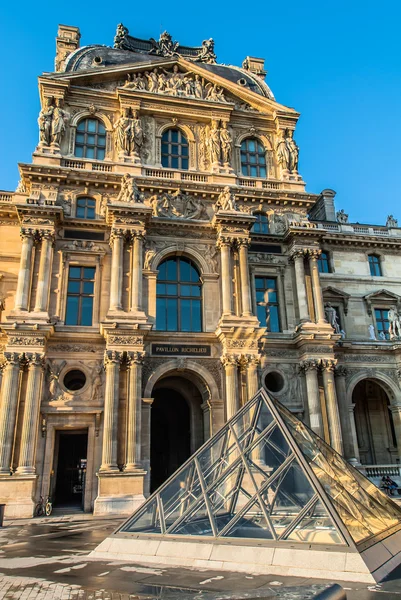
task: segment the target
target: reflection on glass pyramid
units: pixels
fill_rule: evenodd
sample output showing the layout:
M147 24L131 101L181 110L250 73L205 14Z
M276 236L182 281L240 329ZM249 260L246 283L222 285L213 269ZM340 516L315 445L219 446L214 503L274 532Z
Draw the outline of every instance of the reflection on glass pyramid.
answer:
M276 400L261 390L173 475L115 532L116 536L167 540L208 541L214 546L226 542L249 545L265 546L308 549L319 548L338 553L342 551L361 552L394 534L401 528L401 510L394 503ZM360 560L359 571L372 571ZM398 548L401 541L397 538Z

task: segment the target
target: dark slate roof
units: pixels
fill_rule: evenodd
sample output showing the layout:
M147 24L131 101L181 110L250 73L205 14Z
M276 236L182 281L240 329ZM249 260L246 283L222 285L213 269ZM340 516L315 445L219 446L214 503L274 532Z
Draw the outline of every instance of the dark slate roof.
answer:
M100 71L108 67L116 67L126 65L134 66L144 64L157 64L172 59L142 53L112 48L100 45L92 45L79 48L68 57L65 67L65 72L91 72ZM267 84L259 77L239 67L229 65L213 64L206 64L197 62L196 65L210 72L215 74L267 98L274 100L274 96ZM95 58L99 61L97 65Z

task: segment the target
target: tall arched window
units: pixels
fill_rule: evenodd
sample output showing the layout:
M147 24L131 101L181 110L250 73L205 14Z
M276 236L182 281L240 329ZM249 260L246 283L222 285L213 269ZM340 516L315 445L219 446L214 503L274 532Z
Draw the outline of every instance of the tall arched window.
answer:
M156 329L163 331L175 331L198 332L202 331L202 303L201 299L202 287L199 271L191 260L183 257L172 257L163 261L159 266L159 271L157 279L156 304Z
M161 145L161 161L163 167L177 169L188 170L189 156L189 146L186 138L179 129L168 129L162 134Z
M258 177L267 177L266 160L266 151L263 145L256 138L246 138L241 144L241 171L243 176Z
M256 221L252 227L251 231L254 233L259 234L268 234L269 232L269 224L267 215L264 213L255 213L254 216L255 216L257 220Z
M95 118L85 118L79 122L76 130L75 145L75 156L78 157L99 160L103 160L105 157L106 141L106 131L105 127L101 121Z

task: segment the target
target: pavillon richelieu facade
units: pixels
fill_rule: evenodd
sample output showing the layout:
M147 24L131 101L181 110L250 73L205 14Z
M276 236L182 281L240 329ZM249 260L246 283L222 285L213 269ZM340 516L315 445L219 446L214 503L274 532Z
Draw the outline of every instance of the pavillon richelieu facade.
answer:
M60 25L56 45L55 71L38 77L41 108L38 119L39 141L29 164L19 164L20 181L15 192L0 191L0 298L1 306L0 496L9 517L30 517L40 496L52 496L55 508L73 507L97 514L129 514L263 386L350 462L374 479L386 474L398 478L401 447L401 253L401 230L391 215L385 225L351 224L344 210L334 211L335 192L328 188L317 194L307 192L298 167L299 149L294 138L299 113L277 102L265 80L264 59L246 56L241 67L218 64L212 38L195 47L182 46L165 31L158 41L133 38L126 27L118 25L113 48L100 45L80 46L79 28Z

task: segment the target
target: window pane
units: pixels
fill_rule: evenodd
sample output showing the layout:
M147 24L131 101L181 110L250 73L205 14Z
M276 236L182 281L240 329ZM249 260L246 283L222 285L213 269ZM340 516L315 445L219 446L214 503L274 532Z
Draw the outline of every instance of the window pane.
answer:
M76 142L81 143L85 142L84 141L84 134L77 133L76 138Z
M75 151L75 156L81 158L83 158L83 148L78 146L76 146Z
M168 156L162 156L162 165L163 167L168 168L169 166L169 160Z
M191 281L191 272L190 263L184 260L180 260L180 280L183 281Z
M256 177L257 175L257 168L253 166L251 166L250 169L250 174L252 177Z
M81 276L81 271L80 267L70 267L69 272L69 278L78 278L78 280Z
M85 120L81 120L83 121L80 121L77 127L77 131L85 131L85 125L86 121Z
M96 128L97 122L96 120L88 119L87 122L87 131L90 132L96 132Z
M87 208L86 218L90 219L94 219L95 217L95 211L94 209L89 207L90 208Z
M187 146L183 146L182 148L182 152L181 152L183 156L188 156L188 148Z
M181 285L180 288L180 295L183 296L190 296L191 294L191 286L189 285Z
M85 208L81 207L77 207L76 216L78 218L85 218Z
M162 140L163 142L166 141L167 143L168 139L169 130L167 131L165 131L162 136Z
M95 154L94 153L94 148L90 147L85 147L85 157L88 158L94 158Z
M84 268L84 278L87 279L93 279L95 275L95 268Z
M191 331L191 301L186 299L182 299L180 303L181 315L181 331Z
M105 126L100 121L96 122L98 123L98 133L101 134L105 134L106 132Z
M162 281L166 279L166 262L163 262L163 263L159 265L158 270L159 271L158 275L158 279L162 280Z
M188 159L182 159L182 163L181 168L184 170L188 170Z
M87 135L87 144L90 145L95 145L95 135Z
M260 170L259 176L262 177L266 177L266 171L265 167L260 167L259 172Z
M270 306L270 331L273 332L280 332L279 321L278 306Z
M166 264L167 266L167 274L166 279L170 281L177 281L177 265L176 260L168 260Z
M78 310L79 296L67 296L66 316L65 323L67 325L78 325Z
M171 130L171 141L176 142L178 142L178 130Z
M171 167L177 169L178 169L178 158L176 157L171 157Z
M255 141L253 140L248 140L248 150L252 152L255 152L256 148Z
M159 330L166 330L166 300L163 298L157 298L156 305L156 329Z
M200 286L191 286L192 288L192 296L195 297L199 297L201 294L201 290Z
M242 175L246 176L248 175L248 171L247 166L243 165L242 165L241 169L242 173Z
M177 285L175 284L168 284L167 287L167 295L177 295Z
M91 281L84 281L83 286L83 293L86 294L93 294L94 288L94 283Z
M165 294L166 292L166 286L165 284L157 283L157 288L156 293L159 294Z
M81 322L80 324L84 326L91 326L92 324L93 301L93 297L82 297L81 312Z
M79 293L80 289L80 282L78 281L69 281L68 286L68 292L71 293Z
M192 300L192 331L196 332L200 332L201 330L201 304L200 300Z
M168 298L167 301L167 331L177 331L178 325L177 299L172 299Z

